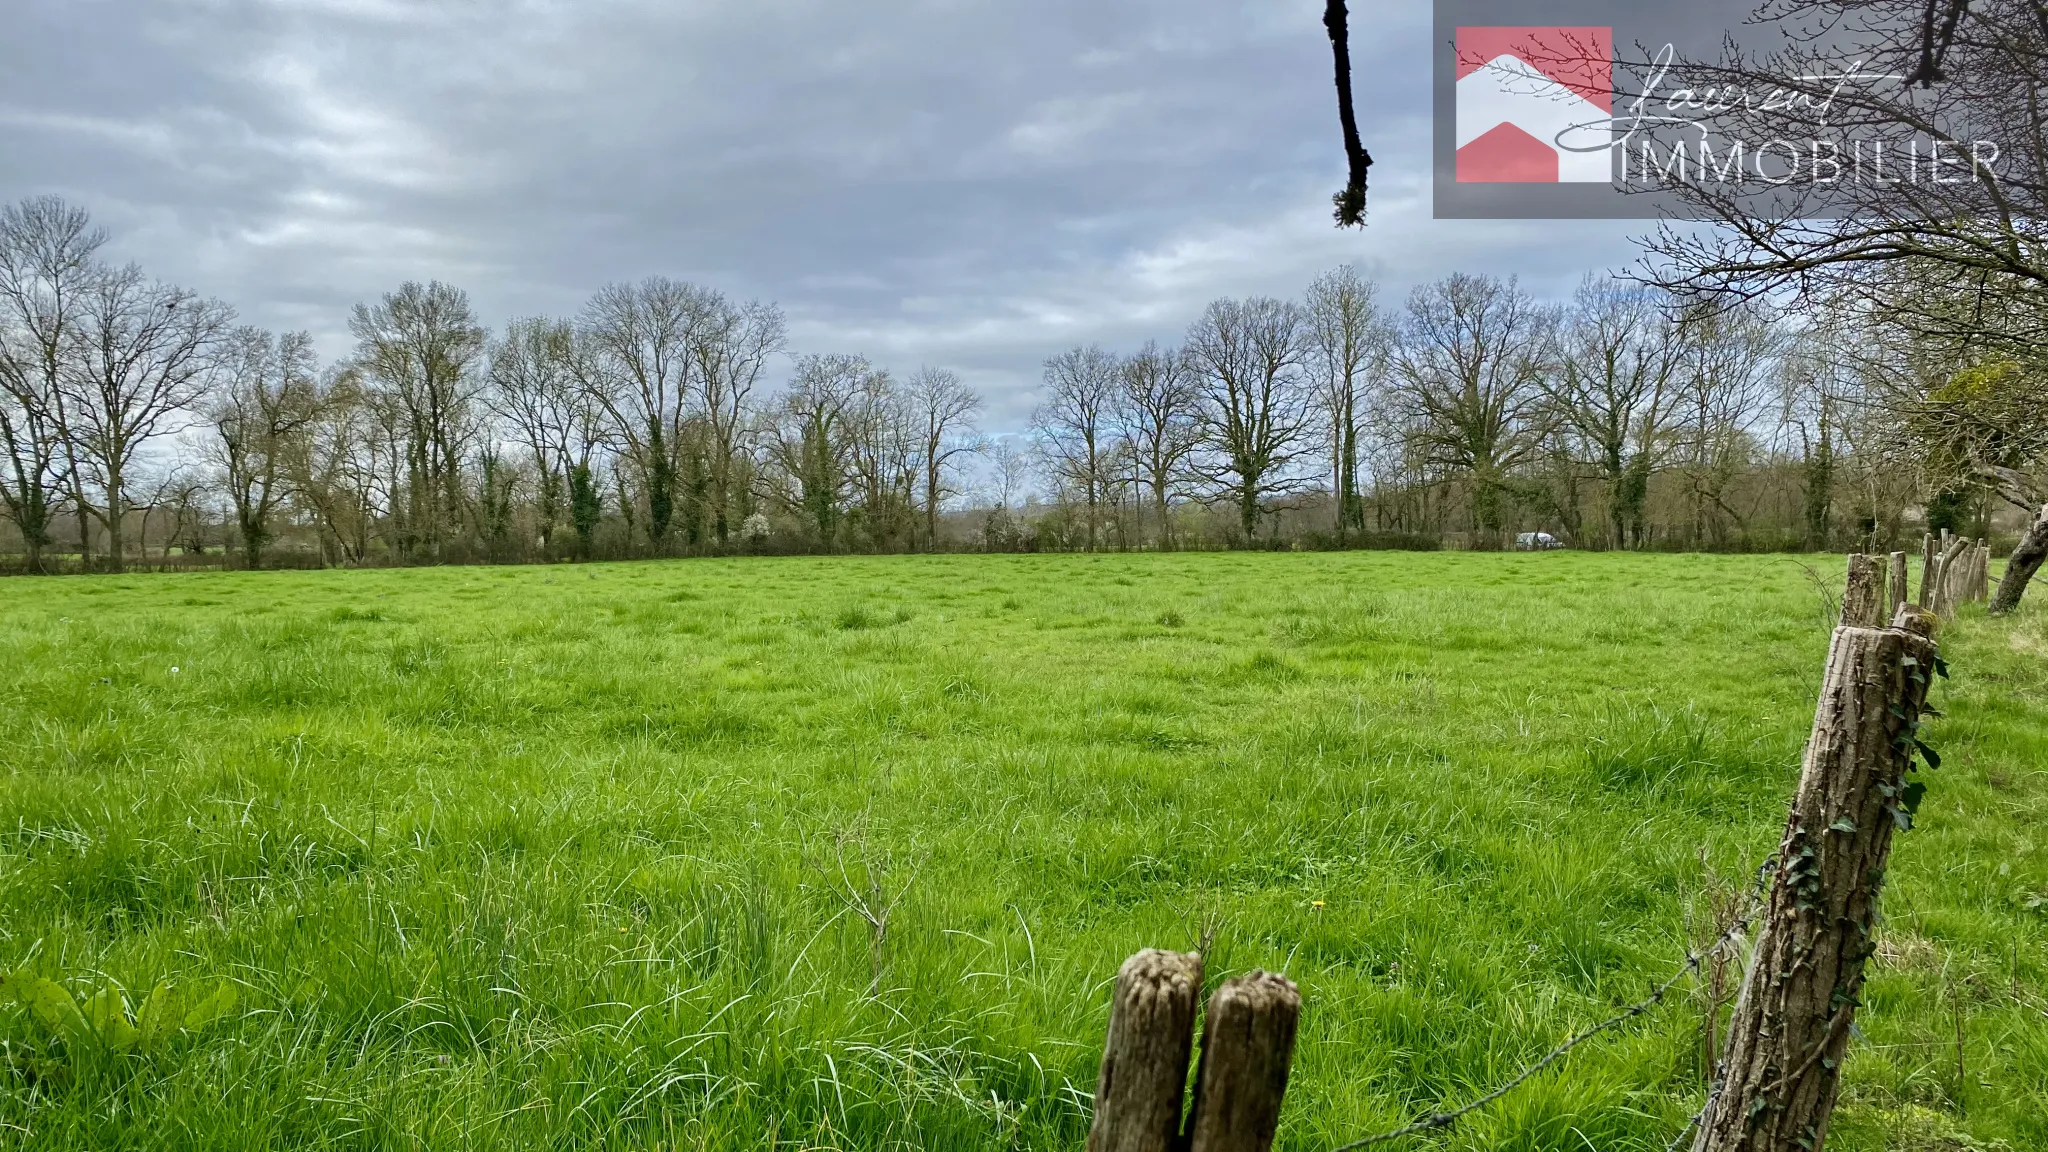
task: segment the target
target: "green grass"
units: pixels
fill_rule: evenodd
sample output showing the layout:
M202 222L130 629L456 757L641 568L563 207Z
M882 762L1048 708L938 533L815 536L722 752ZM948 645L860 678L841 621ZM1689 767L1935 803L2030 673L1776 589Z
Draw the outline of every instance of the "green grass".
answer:
M1280 1146L1320 1149L1484 1092L1570 1032L1643 995L1703 938L1709 890L1739 884L1777 842L1829 635L1806 574L1785 558L1340 554L741 560L603 566L9 580L0 597L0 962L73 987L238 984L237 1014L214 1027L120 1056L54 1040L22 1009L0 1008L0 1143L36 1148L1079 1148L1116 965L1140 946L1186 947L1211 930L1210 980L1262 966L1296 978L1307 1002ZM1945 643L1956 672L1928 738L1945 754L1915 830L1898 841L1875 969L1830 1149L2048 1148L2048 612L2003 623L1969 612ZM1699 1002L1683 997L1593 1043L1429 1148L1660 1150L1700 1101ZM845 892L840 859L857 889L896 901L880 948Z

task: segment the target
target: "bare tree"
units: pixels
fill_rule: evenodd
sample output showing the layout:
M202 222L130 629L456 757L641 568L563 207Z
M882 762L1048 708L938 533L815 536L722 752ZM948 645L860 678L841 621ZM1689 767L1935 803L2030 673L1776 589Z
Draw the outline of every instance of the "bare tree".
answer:
M777 306L755 302L736 306L715 292L704 300L703 317L693 342L694 378L697 400L710 434L709 477L714 532L721 543L729 537L734 497L741 490L734 482L735 470L741 463L751 395L771 356L785 347L786 321Z
M1179 349L1162 349L1150 342L1142 350L1122 363L1119 418L1130 446L1133 465L1152 503L1162 549L1172 547L1171 502L1178 486L1184 482L1189 460L1202 442L1201 394L1188 360Z
M919 447L911 402L887 370L869 371L855 394L845 421L851 481L857 499L858 523L867 533L869 546L877 549L902 546L914 527L914 495L919 469Z
M992 474L992 494L999 510L1007 510L1019 502L1036 466L1038 454L1035 445L1022 436L1011 435L992 438L984 448Z
M129 490L142 452L153 440L181 431L230 330L232 313L226 306L183 289L148 280L133 265L95 276L81 300L81 322L74 330L77 348L63 386L62 428L79 474L80 503L108 532L108 567L116 572L124 568Z
M1185 352L1203 393L1203 419L1208 443L1217 457L1213 475L1237 506L1240 529L1247 541L1253 539L1265 497L1297 486L1289 471L1305 442L1311 403L1300 372L1310 352L1309 328L1304 310L1290 302L1263 297L1212 302L1188 333Z
M605 438L604 413L598 397L584 385L586 348L569 322L528 317L510 323L503 337L491 344L486 405L503 420L531 460L534 474L535 518L542 554L551 553L555 531L565 518L576 528L583 553L587 556L596 526L596 492L592 471Z
M323 552L330 563L357 565L367 562L378 522L390 509L402 464L403 444L378 411L392 410L365 387L361 367L349 364L329 372L313 392L312 417L302 434L287 441L287 474L295 502L311 515L318 529Z
M769 432L770 467L763 475L772 495L804 518L824 546L835 542L850 482L851 439L849 429L857 404L878 373L863 357L841 355L811 355L800 359Z
M1651 477L1665 462L1674 444L1673 414L1679 397L1675 379L1682 351L1661 300L1648 289L1589 274L1581 282L1562 326L1556 371L1539 376L1552 416L1584 446L1591 466L1607 487L1611 546L1623 549L1642 542Z
M1116 358L1098 346L1075 347L1045 362L1043 378L1047 396L1032 418L1046 459L1059 478L1080 492L1086 515L1084 537L1088 551L1097 549L1100 512L1115 467L1110 452L1119 381L1119 367Z
M424 285L409 281L374 305L356 305L349 328L358 341L357 358L368 380L380 386L384 398L392 404L403 440L404 477L398 545L402 555L438 560L451 533L460 522L466 501L461 464L474 429L475 403L481 385L475 368L486 347L487 332L476 320L466 292L437 281Z
M62 422L66 363L82 336L84 298L101 271L94 259L107 234L92 227L87 213L54 197L41 197L0 210L0 449L5 451L6 482L0 485L0 505L23 537L28 571L41 571L44 550L52 544L53 520L70 485Z
M1414 417L1416 441L1426 462L1466 476L1471 485L1471 520L1477 544L1499 547L1505 502L1518 491L1514 472L1536 454L1544 440L1542 379L1554 324L1552 315L1525 295L1514 281L1456 274L1412 292L1395 365L1402 398Z
M227 345L221 387L210 396L205 409L213 435L210 452L233 511L245 567L259 567L263 550L275 536L272 520L289 490L287 470L294 441L315 417L317 367L310 334L302 332L277 336L257 328L237 328Z
M614 284L602 289L587 305L580 326L590 344L591 389L609 411L630 460L639 473L648 514L647 540L658 548L666 543L675 516L692 384L693 359L712 308L714 294L696 286L657 276L632 284Z
M919 442L927 548L936 552L938 512L947 490L944 476L954 459L978 450L979 442L974 433L973 420L983 401L952 371L927 367L921 369L909 382L906 398Z
M1680 453L1692 514L1689 534L1696 545L1727 543L1729 520L1740 526L1745 518L1726 498L1731 481L1752 462L1755 440L1752 430L1769 395L1783 339L1771 316L1756 304L1718 309L1695 304L1684 311L1679 332L1681 359L1677 374L1681 444Z
M1326 423L1337 536L1341 542L1349 530L1364 528L1364 506L1358 490L1362 393L1384 371L1390 343L1386 327L1376 308L1377 287L1348 264L1319 278L1309 289L1306 302L1312 348L1312 374L1318 400Z

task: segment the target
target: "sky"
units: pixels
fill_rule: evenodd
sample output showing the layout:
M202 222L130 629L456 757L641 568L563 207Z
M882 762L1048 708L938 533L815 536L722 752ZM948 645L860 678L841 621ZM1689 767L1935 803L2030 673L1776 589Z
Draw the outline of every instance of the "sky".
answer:
M1432 221L1429 206L1430 9L1415 0L1353 0L1354 69L1363 131L1374 158L1369 227L1340 232L1329 215L1344 169L1320 2L1308 0L8 0L0 25L0 202L52 192L87 207L114 236L110 254L233 305L248 324L311 331L327 357L348 354L347 310L408 280L442 279L468 290L486 324L530 314L571 315L603 284L661 274L780 304L789 317L792 352L856 352L904 373L926 364L954 368L985 396L990 432L1025 428L1045 358L1076 344L1174 343L1211 298L1299 294L1318 273L1349 262L1377 280L1391 305L1416 285L1458 270L1516 276L1537 296L1565 296L1585 272L1629 266L1644 221Z

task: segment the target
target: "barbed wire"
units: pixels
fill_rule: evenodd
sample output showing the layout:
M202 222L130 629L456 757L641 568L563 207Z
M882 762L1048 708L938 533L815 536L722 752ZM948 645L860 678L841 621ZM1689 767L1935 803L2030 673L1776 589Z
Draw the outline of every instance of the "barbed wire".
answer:
M1584 1043L1618 1025L1638 1017L1657 1007L1675 986L1698 971L1705 960L1743 936L1764 906L1770 878L1778 865L1775 852L1759 868L1744 913L1712 943L1690 953L1678 971L1654 989L1648 997L1604 1021L1569 1038L1501 1086L1456 1109L1427 1116L1402 1127L1337 1146L1330 1152L1349 1152L1409 1136L1449 1128L1468 1115L1504 1097ZM1680 1134L1680 1139L1704 1118L1715 1097L1711 1091L1707 1103ZM1667 1152L1678 1147L1675 1140Z

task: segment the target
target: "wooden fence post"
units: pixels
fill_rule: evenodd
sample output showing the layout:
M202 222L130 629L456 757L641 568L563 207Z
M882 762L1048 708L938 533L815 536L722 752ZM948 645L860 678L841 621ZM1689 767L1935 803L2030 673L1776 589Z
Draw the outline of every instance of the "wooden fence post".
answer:
M1890 553L1889 601L1886 607L1884 619L1895 619L1897 610L1908 602L1910 594L1908 583L1908 556L1903 550Z
M1954 578L1957 566L1966 544L1960 537L1951 540L1935 557L1932 589L1929 593L1931 600L1921 606L1945 618L1952 617L1956 607L1954 597Z
M1935 569L1938 555L1934 536L1930 533L1923 536L1920 594L1916 602L1919 606L1932 610L1932 601L1935 591L1934 587Z
M1848 558L1847 581L1839 624L1844 626L1873 627L1879 625L1884 597L1883 572L1872 557L1862 554L1853 554Z
M1284 977L1259 971L1225 981L1208 1004L1193 1102L1183 1131L1182 1108L1202 974L1201 956L1148 949L1128 958L1118 972L1087 1147L1088 1152L1270 1152L1289 1076L1301 1005L1298 988Z
M1201 956L1148 949L1129 957L1117 974L1107 1037L1095 1094L1095 1112L1086 1144L1087 1152L1173 1152L1178 1143L1197 1004L1202 983Z
M1819 704L1758 938L1731 1021L1726 1054L1694 1144L1694 1152L1795 1152L1822 1147L1863 977L1894 830L1909 825L1918 790L1909 780L1915 733L1937 660L1933 618L1909 606L1885 629L1841 627L1834 634Z
M1207 1009L1190 1130L1189 1152L1268 1152L1273 1143L1290 1070L1300 1010L1297 986L1280 975L1257 971L1225 982L1212 997Z

